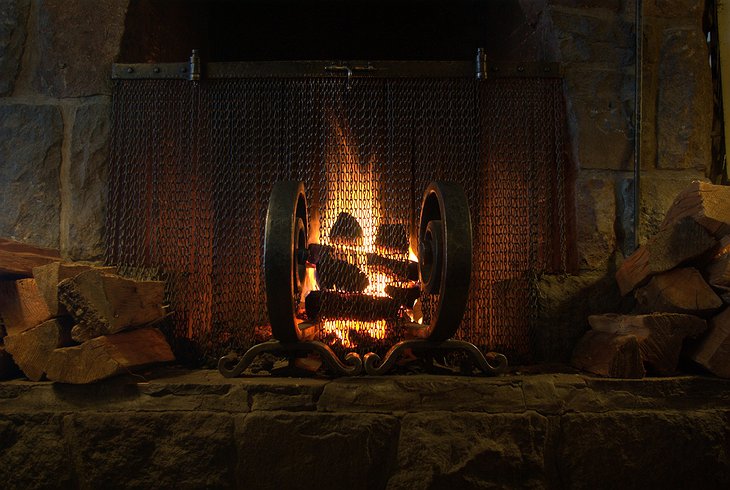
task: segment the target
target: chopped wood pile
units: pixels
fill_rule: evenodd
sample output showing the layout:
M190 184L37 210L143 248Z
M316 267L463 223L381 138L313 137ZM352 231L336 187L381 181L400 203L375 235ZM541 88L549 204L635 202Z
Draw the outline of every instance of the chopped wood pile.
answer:
M730 187L695 181L676 197L657 233L623 262L615 276L622 295L633 294L636 301L635 315L599 315L589 317L590 331L580 340L573 353L573 364L580 369L608 377L642 378L646 373L662 376L676 374L681 354L718 376L730 378ZM637 352L641 360L640 366L636 362Z
M83 263L61 263L57 253L0 238L0 380L18 375L17 367L29 380L38 381L44 379L67 383L89 383L156 363L175 360L164 335L153 326L165 316L163 305L164 283L159 281L140 281L119 276L115 268Z

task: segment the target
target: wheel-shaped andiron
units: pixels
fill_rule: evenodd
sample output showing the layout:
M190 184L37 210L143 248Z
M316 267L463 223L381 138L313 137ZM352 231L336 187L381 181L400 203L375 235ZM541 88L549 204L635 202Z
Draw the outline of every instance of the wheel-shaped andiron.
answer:
M472 253L472 242L471 219L467 199L463 190L457 183L434 181L426 189L422 202L418 236L419 274L424 294L438 295L437 305L432 315L429 328L428 341L445 341L455 334L462 320L468 297L471 275Z
M268 313L274 338L282 342L297 342L302 335L296 321L296 312L306 272L305 267L298 258L306 251L308 237L307 226L307 211L304 184L293 180L274 183L267 210L264 245L264 273L265 277Z

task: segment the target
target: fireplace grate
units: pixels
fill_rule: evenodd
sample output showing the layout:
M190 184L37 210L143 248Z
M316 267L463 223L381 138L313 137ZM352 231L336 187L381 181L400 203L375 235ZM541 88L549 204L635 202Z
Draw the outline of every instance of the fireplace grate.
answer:
M115 80L113 95L113 127L107 231L107 260L133 276L166 279L177 348L194 343L206 357L215 358L231 349L241 352L253 343L256 330L268 324L263 277L263 240L267 203L274 181L302 180L307 191L310 233L336 257L369 273L368 291L382 288L393 275L379 274L372 260L407 265L423 190L433 180L451 180L462 185L470 202L474 243L472 280L468 305L458 336L482 348L501 351L518 361L530 361L531 320L537 310L536 280L541 272L565 270L566 250L564 111L560 78L474 80L463 78L306 78L208 79L196 83L182 80ZM323 334L336 350L381 351L399 339L395 316L376 322L333 324ZM323 286L347 290L352 272L334 268ZM421 299L426 323L437 300L428 296ZM366 316L371 306L353 306Z

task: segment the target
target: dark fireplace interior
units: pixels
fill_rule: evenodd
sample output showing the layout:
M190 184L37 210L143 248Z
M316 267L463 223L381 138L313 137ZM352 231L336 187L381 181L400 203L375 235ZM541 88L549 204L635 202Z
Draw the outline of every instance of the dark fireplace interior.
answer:
M0 481L8 488L486 488L729 487L730 221L721 68L723 9L713 0L504 0L202 1L190 0L9 0L0 6L0 385ZM432 263L458 287L446 290L427 284ZM701 282L703 305L675 306ZM510 364L480 369L469 348L492 362L504 355ZM294 206L286 228L272 226L270 216ZM452 327L444 339L433 326L441 317ZM289 253L279 276L273 249ZM280 319L293 325L283 337ZM43 307L27 306L31 294ZM247 369L230 369L241 358Z

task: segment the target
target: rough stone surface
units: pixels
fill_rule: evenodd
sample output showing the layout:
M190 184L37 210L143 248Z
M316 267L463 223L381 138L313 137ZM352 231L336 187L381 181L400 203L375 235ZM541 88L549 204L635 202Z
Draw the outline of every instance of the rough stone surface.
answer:
M106 201L108 185L108 171L110 127L110 102L108 97L98 97L76 108L70 143L70 160L62 176L66 179L62 187L63 205L61 211L61 251L64 257L74 260L84 259L89 260L102 258L104 251L104 219L106 215Z
M0 96L9 95L12 91L19 68L26 36L26 29L27 19L30 8L30 0L4 0L0 5Z
M252 413L237 421L238 458L238 488L279 489L283 488L352 489L383 488L388 477L395 457L399 423L395 417L369 414L348 415L310 414Z
M650 0L643 3L645 6L644 15L648 17L655 17L678 18L682 19L687 18L698 18L702 15L704 8L704 2L697 0Z
M547 486L545 451L548 428L548 419L537 414L505 415L471 414L467 413L456 414L446 413L407 414L403 419L399 441L398 470L389 482L388 489L439 488L543 488Z
M37 60L33 76L33 82L35 89L42 93L55 97L78 97L110 93L109 75L111 71L111 65L118 52L123 30L128 1L110 0L95 1L92 9L88 2L82 1L52 0L42 0L38 6L37 23L33 26L36 45Z
M576 62L607 63L613 66L627 66L633 63L634 49L633 26L614 11L607 9L588 10L555 6L557 2L552 2L553 6L550 12L556 34L561 55L563 62ZM577 3L579 2L559 2L563 4Z
M703 170L710 165L711 155L711 134L713 103L712 86L706 43L702 31L698 29L669 29L664 32L661 49L661 58L659 64L659 80L657 104L657 168L673 169L694 168Z
M557 459L565 488L607 489L622 488L726 488L730 487L730 444L729 411L692 412L691 413L647 411L597 414L570 414L562 418L559 450Z
M59 206L60 198L58 185L63 133L63 125L60 111L55 107L47 105L1 104L0 109L0 197L0 235L16 240L50 248L59 248Z
M577 181L576 212L577 246L580 257L579 267L583 270L606 270L613 254L616 249L616 193L613 183L612 176L604 173L598 174L586 172L582 172Z
M3 488L12 489L71 488L74 482L73 465L69 464L70 456L68 447L63 437L61 427L61 416L56 414L34 413L36 414L20 414L0 415L0 480Z
M151 483L158 488L231 488L235 449L233 441L233 420L230 416L200 412L183 414L156 414L94 413L69 415L63 419L64 432L72 452L80 488L150 488Z

